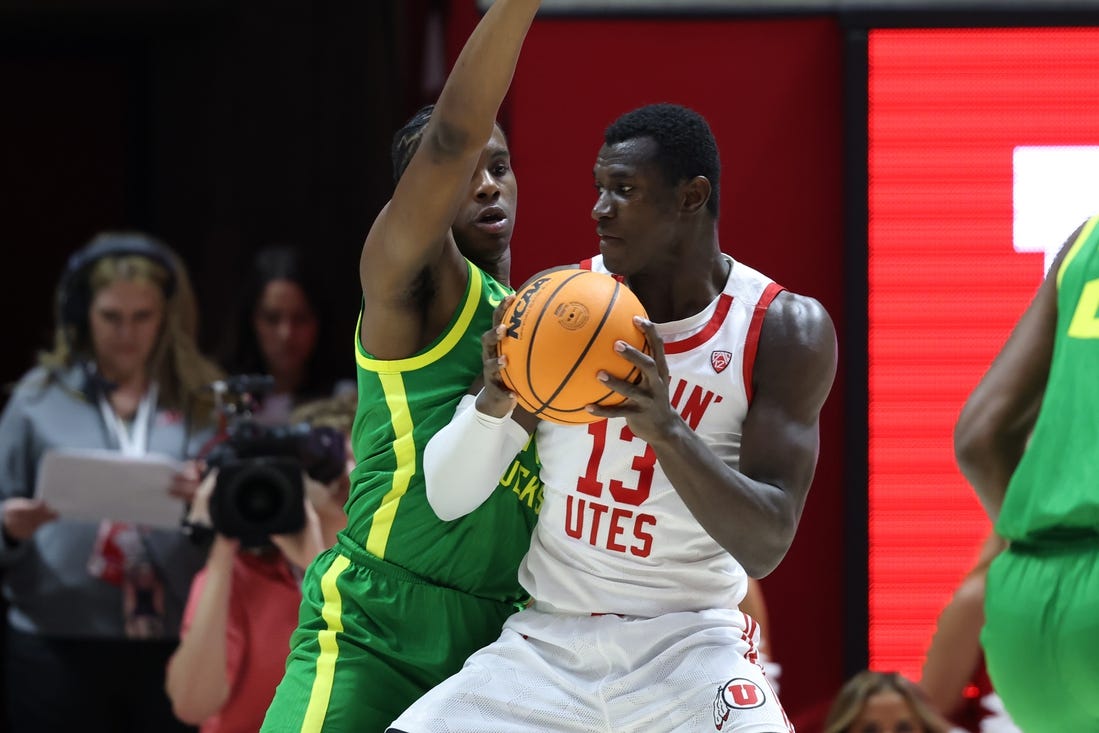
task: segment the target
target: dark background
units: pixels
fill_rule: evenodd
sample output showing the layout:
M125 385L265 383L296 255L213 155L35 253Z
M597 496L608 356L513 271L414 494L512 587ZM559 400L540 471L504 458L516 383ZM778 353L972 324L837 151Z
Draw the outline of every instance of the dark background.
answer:
M0 276L0 308L9 315L6 356L0 363L0 382L15 380L49 338L54 284L67 255L103 228L140 228L161 237L184 256L193 274L203 315L202 343L210 351L217 343L236 280L253 250L273 240L300 242L330 266L334 314L351 334L358 305L357 257L366 229L392 189L387 146L392 133L425 98L419 82L426 0L371 0L367 2L261 2L250 0L176 0L13 2L0 2L0 195L4 251L24 264L4 268Z

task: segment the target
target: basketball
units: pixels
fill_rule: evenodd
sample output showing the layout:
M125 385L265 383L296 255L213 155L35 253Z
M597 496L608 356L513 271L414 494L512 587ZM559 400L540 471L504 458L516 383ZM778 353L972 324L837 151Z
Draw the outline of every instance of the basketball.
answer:
M540 418L560 424L586 424L602 419L583 409L590 404L609 406L620 404L625 398L597 379L599 370L634 383L640 378L640 371L613 349L616 341L621 340L648 354L649 348L643 333L633 322L634 315L646 317L646 311L631 290L612 276L581 269L562 269L540 276L525 285L503 315L505 332L497 351L507 357L507 365L500 371L503 382L517 396L519 406Z

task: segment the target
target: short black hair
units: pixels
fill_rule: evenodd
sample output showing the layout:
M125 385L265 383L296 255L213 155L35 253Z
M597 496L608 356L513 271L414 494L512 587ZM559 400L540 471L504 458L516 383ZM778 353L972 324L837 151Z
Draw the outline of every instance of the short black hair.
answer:
M623 114L605 130L604 141L608 146L635 139L647 137L656 141L658 149L654 161L671 185L699 176L707 177L711 185L711 194L706 206L713 216L718 217L721 163L717 144L709 124L699 113L680 105L661 103L648 105Z
M398 182L410 163L422 140L423 132L431 118L435 105L429 104L419 109L394 135L391 148L391 159L393 167L393 178L394 186ZM502 127L496 122L497 127L502 131Z
M429 104L419 109L394 135L391 148L391 159L393 167L393 181L395 185L400 179L420 144L424 129L430 120L435 104Z

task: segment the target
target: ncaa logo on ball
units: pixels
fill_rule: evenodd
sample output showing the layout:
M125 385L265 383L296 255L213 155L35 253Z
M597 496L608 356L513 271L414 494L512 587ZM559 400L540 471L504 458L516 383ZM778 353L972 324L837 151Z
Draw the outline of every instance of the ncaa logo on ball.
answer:
M583 303L572 301L560 305L555 309L554 314L561 326L567 330L573 331L582 328L587 322L590 316L588 308Z
M762 706L766 699L764 692L759 686L750 680L743 678L734 678L723 686L720 692L721 699L729 708L738 709L750 709Z
M519 294L511 312L506 329L506 336L512 338L518 339L520 334L520 330L522 326L523 316L529 306L530 302L545 283L549 281L549 278L541 278L531 283Z

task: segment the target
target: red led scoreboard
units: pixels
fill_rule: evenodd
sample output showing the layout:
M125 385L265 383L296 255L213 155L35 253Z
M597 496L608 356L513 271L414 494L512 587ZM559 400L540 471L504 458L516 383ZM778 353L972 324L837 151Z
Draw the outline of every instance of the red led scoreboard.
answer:
M936 617L975 557L991 526L953 459L952 429L963 402L1030 301L1053 254L1085 217L1099 211L1099 28L956 28L952 29L880 29L868 31L868 445L869 665L878 669L897 669L917 680Z

